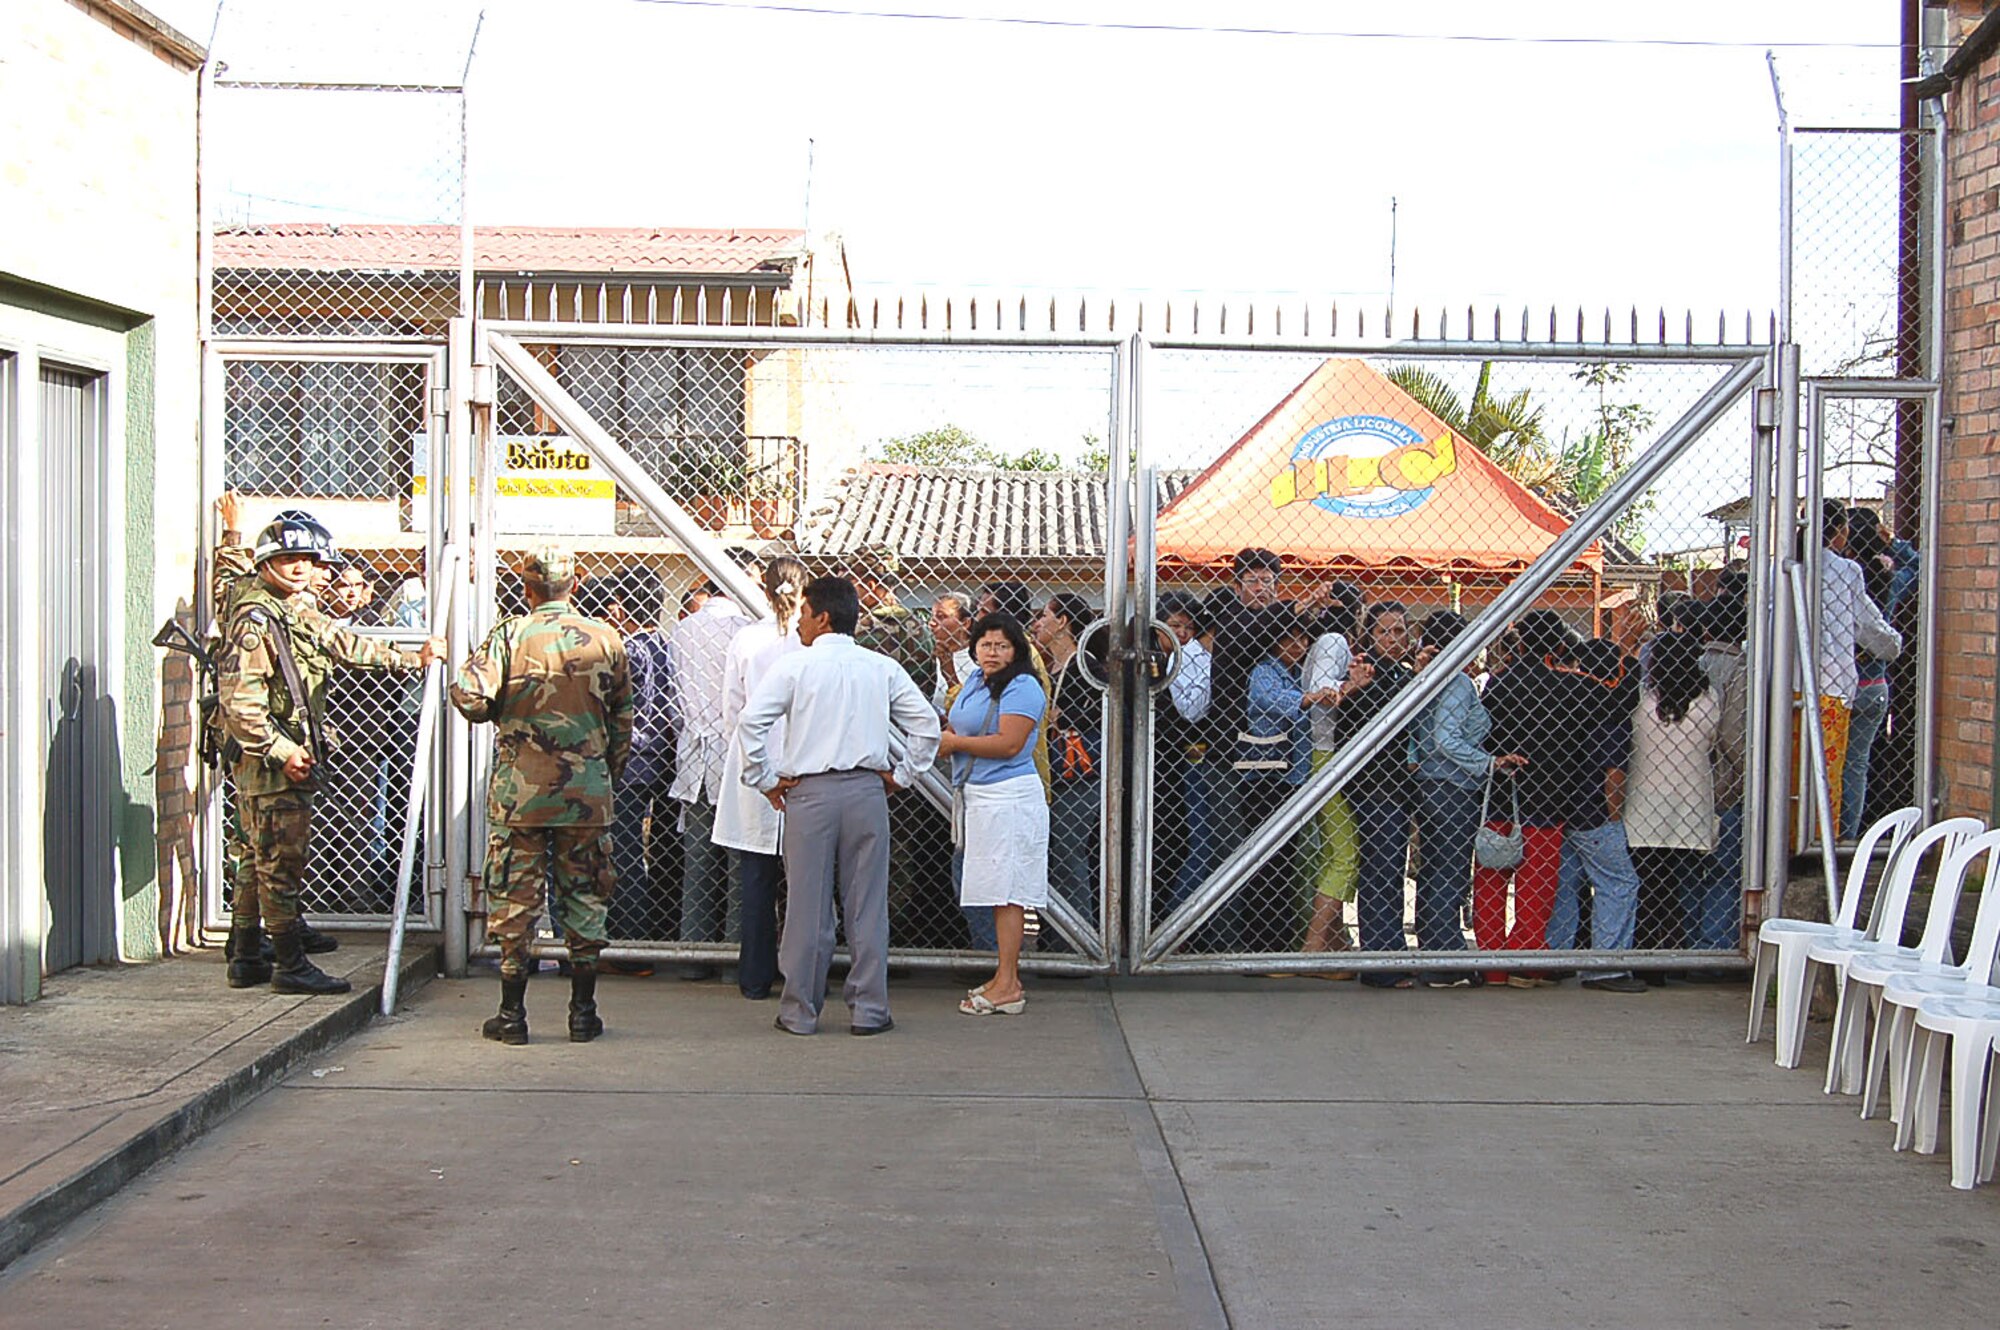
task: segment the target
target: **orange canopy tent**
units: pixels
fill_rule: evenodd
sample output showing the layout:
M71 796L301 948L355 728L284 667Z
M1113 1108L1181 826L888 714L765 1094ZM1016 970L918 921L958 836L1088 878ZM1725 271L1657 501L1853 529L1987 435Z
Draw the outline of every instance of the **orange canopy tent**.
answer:
M1156 530L1160 566L1166 572L1223 569L1243 547L1267 547L1284 555L1288 569L1431 573L1452 578L1517 571L1536 559L1570 523L1399 388L1359 359L1328 359L1160 512ZM1594 543L1578 561L1578 570L1598 572L1603 552Z

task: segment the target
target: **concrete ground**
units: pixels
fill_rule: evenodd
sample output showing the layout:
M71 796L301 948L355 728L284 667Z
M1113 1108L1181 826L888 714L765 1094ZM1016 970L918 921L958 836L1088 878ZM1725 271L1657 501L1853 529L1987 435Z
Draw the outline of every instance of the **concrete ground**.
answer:
M237 1317L346 1327L600 1323L670 1326L1383 1326L1989 1326L2000 1291L2000 1188L1953 1192L1944 1159L1894 1155L1885 1123L1858 1121L1852 1101L1821 1096L1816 1071L1774 1069L1769 1044L1743 1045L1743 987L1675 987L1631 998L1576 989L1384 992L1309 980L1176 979L1034 983L1026 1017L963 1018L942 978L898 983L893 1034L851 1039L836 1001L821 1036L798 1040L769 1029L774 1003L745 1003L726 985L606 978L601 996L611 1033L591 1046L563 1040L561 981L545 975L530 988L531 1046L505 1049L473 1034L497 995L494 980L433 981L402 1014L320 1054L261 1099L0 1274L0 1325L213 1326Z

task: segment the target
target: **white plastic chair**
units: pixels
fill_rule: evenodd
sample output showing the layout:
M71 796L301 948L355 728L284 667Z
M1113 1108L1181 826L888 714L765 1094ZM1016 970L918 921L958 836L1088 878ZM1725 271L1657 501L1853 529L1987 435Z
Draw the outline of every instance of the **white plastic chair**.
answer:
M1797 1054L1786 1063L1785 1049L1803 1040L1803 1015L1796 1036L1787 1023L1785 1014L1810 1003L1810 988L1806 985L1807 947L1816 938L1863 935L1855 925L1873 855L1883 840L1889 841L1881 873L1886 881L1902 848L1922 817L1920 810L1909 806L1884 816L1864 831L1844 881L1837 914L1832 921L1824 922L1779 917L1764 920L1759 928L1750 998L1746 1042L1755 1043L1762 1035L1766 996L1773 978L1777 979L1780 1019L1775 1060L1782 1066L1796 1066Z
M1951 1113L1952 1187L1963 1190L1993 1179L2000 1156L2000 1110L1988 1088L1996 1038L2000 1038L2000 1002L1966 997L1932 997L1918 1007L1915 1019L1918 1068L1913 1074L1899 1148L1914 1127L1919 1152L1932 1154L1936 1150L1945 1043L1950 1042L1952 1069L1952 1109Z
M1854 958L1861 955L1920 957L1922 948L1901 945L1904 921L1915 878L1929 852L1936 848L1940 870L1967 841L1985 831L1983 824L1973 818L1954 818L1937 823L1911 836L1896 860L1872 908L1869 923L1862 936L1824 936L1807 942L1807 965L1824 964L1833 967L1836 992L1845 997L1847 972ZM1862 1058L1861 1026L1848 1027L1844 1007L1836 1010L1836 1031L1828 1074L1829 1086L1846 1076L1846 1065ZM1960 882L1948 882L1940 871L1924 936L1941 927L1947 943ZM1808 985L1797 1014L1795 1033L1798 1044L1786 1066L1795 1066L1802 1050L1811 989ZM1842 1028L1852 1028L1853 1034L1842 1036Z
M1871 1118L1878 1102L1885 1067L1890 1081L1892 1117L1901 1122L1915 1009L1931 996L2000 996L2000 989L1978 993L1988 982L2000 943L2000 889L1981 893L1968 950L1961 964L1951 965L1948 954L1952 928L1965 881L1975 864L1985 859L1986 880L2000 888L2000 831L1987 831L1967 842L1943 862L1918 957L1870 952L1855 955L1846 969L1829 1062L1827 1091L1855 1092L1854 1080L1865 1068L1859 1055L1861 1030L1872 1012L1875 1024L1867 1045L1861 1117Z

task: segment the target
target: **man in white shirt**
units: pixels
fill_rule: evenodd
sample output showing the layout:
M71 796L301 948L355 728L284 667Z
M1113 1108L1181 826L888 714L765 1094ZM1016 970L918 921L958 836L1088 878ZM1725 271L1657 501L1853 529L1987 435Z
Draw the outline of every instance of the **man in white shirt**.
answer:
M1893 661L1901 652L1904 642L1866 592L1865 576L1861 566L1845 556L1847 544L1846 509L1839 501L1828 500L1823 507L1818 648L1818 703L1821 719L1832 808L1838 817L1841 805L1851 710L1857 688L1856 647L1883 661Z
M712 585L702 607L678 622L667 648L671 689L670 715L677 729L675 774L668 796L680 802L683 857L678 939L693 942L735 941L740 933L727 850L712 843L714 817L727 741L723 732L725 667L729 642L752 619ZM713 969L698 966L684 972L687 978L712 978Z
M818 1029L836 937L835 882L852 962L842 996L849 1008L851 1034L874 1035L893 1028L887 993L889 834L887 792L910 786L935 758L941 731L938 714L897 662L856 645L852 637L861 609L853 584L842 578L821 577L806 585L797 636L807 649L778 658L751 695L738 723L745 784L762 792L784 816L782 846L787 882L787 909L778 955L785 986L775 1026L791 1034L810 1035ZM781 717L786 722L783 751L770 751L770 731Z

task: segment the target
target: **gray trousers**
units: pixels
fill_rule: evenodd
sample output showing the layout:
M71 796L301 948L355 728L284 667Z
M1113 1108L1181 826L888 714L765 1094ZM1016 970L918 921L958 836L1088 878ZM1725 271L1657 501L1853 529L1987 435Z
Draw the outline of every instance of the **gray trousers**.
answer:
M851 965L843 992L853 1026L884 1025L890 1018L887 994L889 830L887 794L880 776L870 771L808 776L787 795L782 849L787 881L787 908L778 956L785 983L778 1018L795 1033L815 1032L826 995L828 973L836 945L835 891L837 882Z

